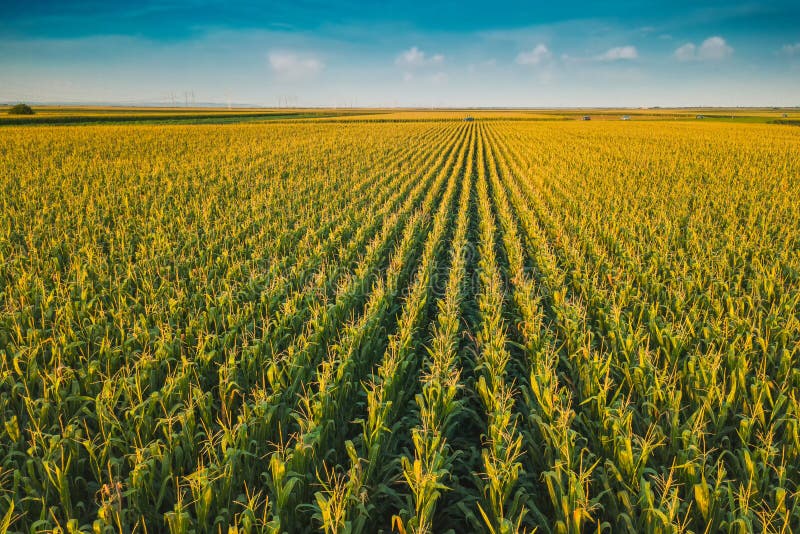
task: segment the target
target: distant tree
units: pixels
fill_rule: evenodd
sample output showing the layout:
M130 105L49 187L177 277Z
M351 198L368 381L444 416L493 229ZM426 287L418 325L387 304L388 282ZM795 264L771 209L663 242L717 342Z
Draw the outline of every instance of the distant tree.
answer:
M21 103L10 108L8 113L14 115L32 115L36 112L27 104Z

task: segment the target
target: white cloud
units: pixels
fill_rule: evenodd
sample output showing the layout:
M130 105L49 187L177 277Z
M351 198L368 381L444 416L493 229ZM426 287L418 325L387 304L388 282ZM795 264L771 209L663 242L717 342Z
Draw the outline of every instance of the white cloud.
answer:
M681 61L687 61L696 60L700 61L709 60L722 60L732 55L734 50L722 37L714 36L703 41L699 47L692 43L685 44L675 50L674 54L677 59Z
M685 61L692 60L696 58L696 46L692 43L688 43L681 46L675 50L674 54L677 59L681 61Z
M729 56L733 53L733 48L728 45L724 39L718 36L714 36L707 39L702 43L698 51L698 57L702 59L715 60L723 59Z
M324 69L324 63L316 57L307 55L301 56L292 52L278 51L274 51L269 53L268 59L270 67L275 74L282 79L291 80L306 79L314 76Z
M797 43L784 45L781 49L781 53L788 56L800 56L800 42Z
M444 56L441 54L436 54L429 56L417 47L414 46L409 49L404 51L396 58L395 63L398 65L406 67L420 67L430 65L438 65L444 63Z
M604 61L631 60L638 58L638 52L635 46L629 46L616 47L610 49L600 56L598 58L599 60Z
M552 58L552 53L545 44L539 44L531 50L519 53L516 58L516 63L523 65L536 65L549 60Z

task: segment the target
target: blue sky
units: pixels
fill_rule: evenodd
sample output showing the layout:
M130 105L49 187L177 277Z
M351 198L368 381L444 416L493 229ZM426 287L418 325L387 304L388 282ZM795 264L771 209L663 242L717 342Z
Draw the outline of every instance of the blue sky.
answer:
M641 3L625 0L614 2L416 1L330 2L303 0L288 2L230 2L199 0L142 1L135 6L107 1L0 0L0 101L143 103L206 102L265 105L374 106L508 106L533 107L588 106L800 105L800 1L721 2L708 0Z

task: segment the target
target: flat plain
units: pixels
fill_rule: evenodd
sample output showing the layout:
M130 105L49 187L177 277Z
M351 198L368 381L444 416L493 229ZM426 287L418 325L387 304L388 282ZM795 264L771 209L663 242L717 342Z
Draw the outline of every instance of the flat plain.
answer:
M0 126L0 532L517 532L800 532L800 129L773 110L374 111L336 110L155 111L78 109L46 112Z

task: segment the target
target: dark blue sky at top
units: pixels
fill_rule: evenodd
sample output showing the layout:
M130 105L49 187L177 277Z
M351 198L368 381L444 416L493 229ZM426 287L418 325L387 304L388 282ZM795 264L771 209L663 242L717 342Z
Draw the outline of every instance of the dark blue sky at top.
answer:
M285 2L226 2L205 0L124 2L28 0L0 3L0 99L122 100L174 98L170 95L190 90L204 99L271 104L283 94L299 104L332 105L341 100L369 105L603 105L618 105L639 93L642 104L688 104L691 98L728 104L773 100L786 104L794 88L800 94L800 1L723 2L719 1L633 2L507 2L445 1L324 2L312 0ZM672 90L665 89L678 77L686 82ZM109 68L119 75L109 80Z
M691 29L719 18L720 24L734 31L796 31L800 21L800 2L786 0L748 3L717 1L681 1L643 3L638 1L594 2L525 2L521 1L487 2L470 0L357 2L351 1L328 2L307 0L284 2L243 2L190 0L126 2L30 0L4 2L0 27L4 32L22 35L52 37L71 37L101 34L130 34L165 40L185 38L207 27L223 27L233 29L279 28L301 30L315 30L331 25L397 24L401 27L450 32L501 29L579 19L622 19L652 25L664 22Z

